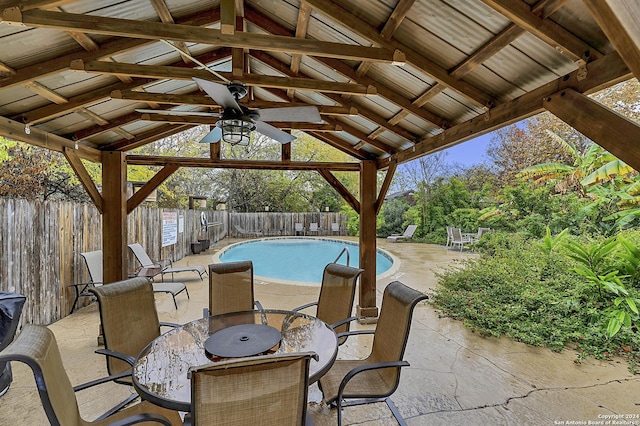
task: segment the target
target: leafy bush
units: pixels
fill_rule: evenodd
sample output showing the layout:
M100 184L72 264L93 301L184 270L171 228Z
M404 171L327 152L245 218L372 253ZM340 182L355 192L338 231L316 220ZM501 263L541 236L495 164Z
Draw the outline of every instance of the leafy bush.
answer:
M550 235L536 242L522 234L495 232L485 236L477 246L481 257L464 262L464 268L452 268L439 275L439 285L431 300L443 315L462 320L465 324L483 335L506 336L528 344L548 347L558 352L567 346L578 349L581 357L607 358L614 354L624 355L635 365L640 355L640 338L635 325L639 315L632 308L640 293L636 287L625 284L630 277L624 272L607 277L611 273L620 269L626 261L623 254L629 252L621 245L610 250L611 240L601 239L589 242L579 242L573 239L555 238ZM566 248L581 246L585 252L593 254L594 279L581 274L586 267L576 254ZM615 279L619 280L618 295L613 290ZM637 241L639 235L628 235L630 241Z

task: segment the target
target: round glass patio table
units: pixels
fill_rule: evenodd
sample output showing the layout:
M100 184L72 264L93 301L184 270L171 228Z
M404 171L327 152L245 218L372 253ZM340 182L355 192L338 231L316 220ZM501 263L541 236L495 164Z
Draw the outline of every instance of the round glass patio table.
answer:
M204 318L188 323L163 334L150 343L138 356L133 368L133 385L143 399L167 408L186 412L190 411L191 385L188 372L191 367L206 365L225 360L242 358L224 358L206 353L205 342L216 332L233 327L255 324L270 326L281 332L281 341L264 353L275 353L315 352L319 359L311 361L309 372L310 383L315 382L326 373L336 359L338 345L336 334L326 323L316 317L296 312L277 310L262 310L231 313Z

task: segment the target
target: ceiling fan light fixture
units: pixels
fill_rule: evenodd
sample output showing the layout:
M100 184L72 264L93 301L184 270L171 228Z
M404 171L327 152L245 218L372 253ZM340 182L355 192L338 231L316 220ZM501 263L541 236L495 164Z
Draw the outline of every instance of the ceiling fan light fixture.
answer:
M256 128L255 124L253 122L243 118L236 118L224 119L224 118L215 123L222 131L222 140L232 145L248 146L251 134Z

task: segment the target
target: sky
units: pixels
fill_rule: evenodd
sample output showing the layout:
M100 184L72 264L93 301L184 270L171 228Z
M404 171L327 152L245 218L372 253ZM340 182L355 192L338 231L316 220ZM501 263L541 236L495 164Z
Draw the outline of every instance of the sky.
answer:
M492 138L492 133L489 133L470 140L443 151L447 153L446 162L452 164L457 163L467 167L482 163L488 160L486 153L487 148Z

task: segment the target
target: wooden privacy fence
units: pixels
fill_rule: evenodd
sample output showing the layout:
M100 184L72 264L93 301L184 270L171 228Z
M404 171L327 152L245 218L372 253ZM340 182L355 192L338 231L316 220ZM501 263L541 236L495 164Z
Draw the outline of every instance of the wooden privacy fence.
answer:
M317 223L319 230L317 235L347 235L347 225L348 217L338 212L317 212L297 213L275 212L258 212L254 213L233 213L230 217L230 223L229 234L233 236L239 236L239 229L249 232L253 232L257 231L262 232L264 236L295 235L295 224L300 223L305 231L308 231L311 223ZM338 224L339 228L339 233L332 233L332 223Z
M50 324L67 315L73 302L74 294L69 284L89 281L88 272L80 253L102 249L102 218L93 205L58 202L45 202L0 198L0 291L19 293L27 297L21 319L22 323ZM178 260L191 253L191 243L203 238L201 223L201 210L171 210L140 206L128 216L129 242L139 242L153 259L165 259ZM176 212L179 219L176 243L162 248L163 212ZM225 212L205 211L209 222L222 222L222 226L210 227L207 232L209 239L216 241L226 236L228 216ZM129 254L129 266L132 271L136 266L133 256Z
M102 218L93 205L0 198L0 291L4 291L23 294L27 297L20 323L50 324L69 314L74 297L73 289L68 285L89 281L88 272L80 253L102 249ZM311 222L319 223L320 235L335 235L331 230L331 223L340 223L342 235L346 235L347 216L331 212L309 213L230 213L223 211L161 209L140 205L128 217L128 239L130 243L137 242L141 244L152 259L169 259L176 261L191 254L191 244L201 239L209 239L213 242L221 240L229 234L235 236L234 225L238 225L247 231L260 231L267 235L295 235L294 223L302 223L306 230ZM173 213L178 219L177 243L162 247L163 217L165 213ZM218 223L203 231L201 224L201 214L205 214L208 224ZM134 270L137 266L133 257L129 252L129 269Z

